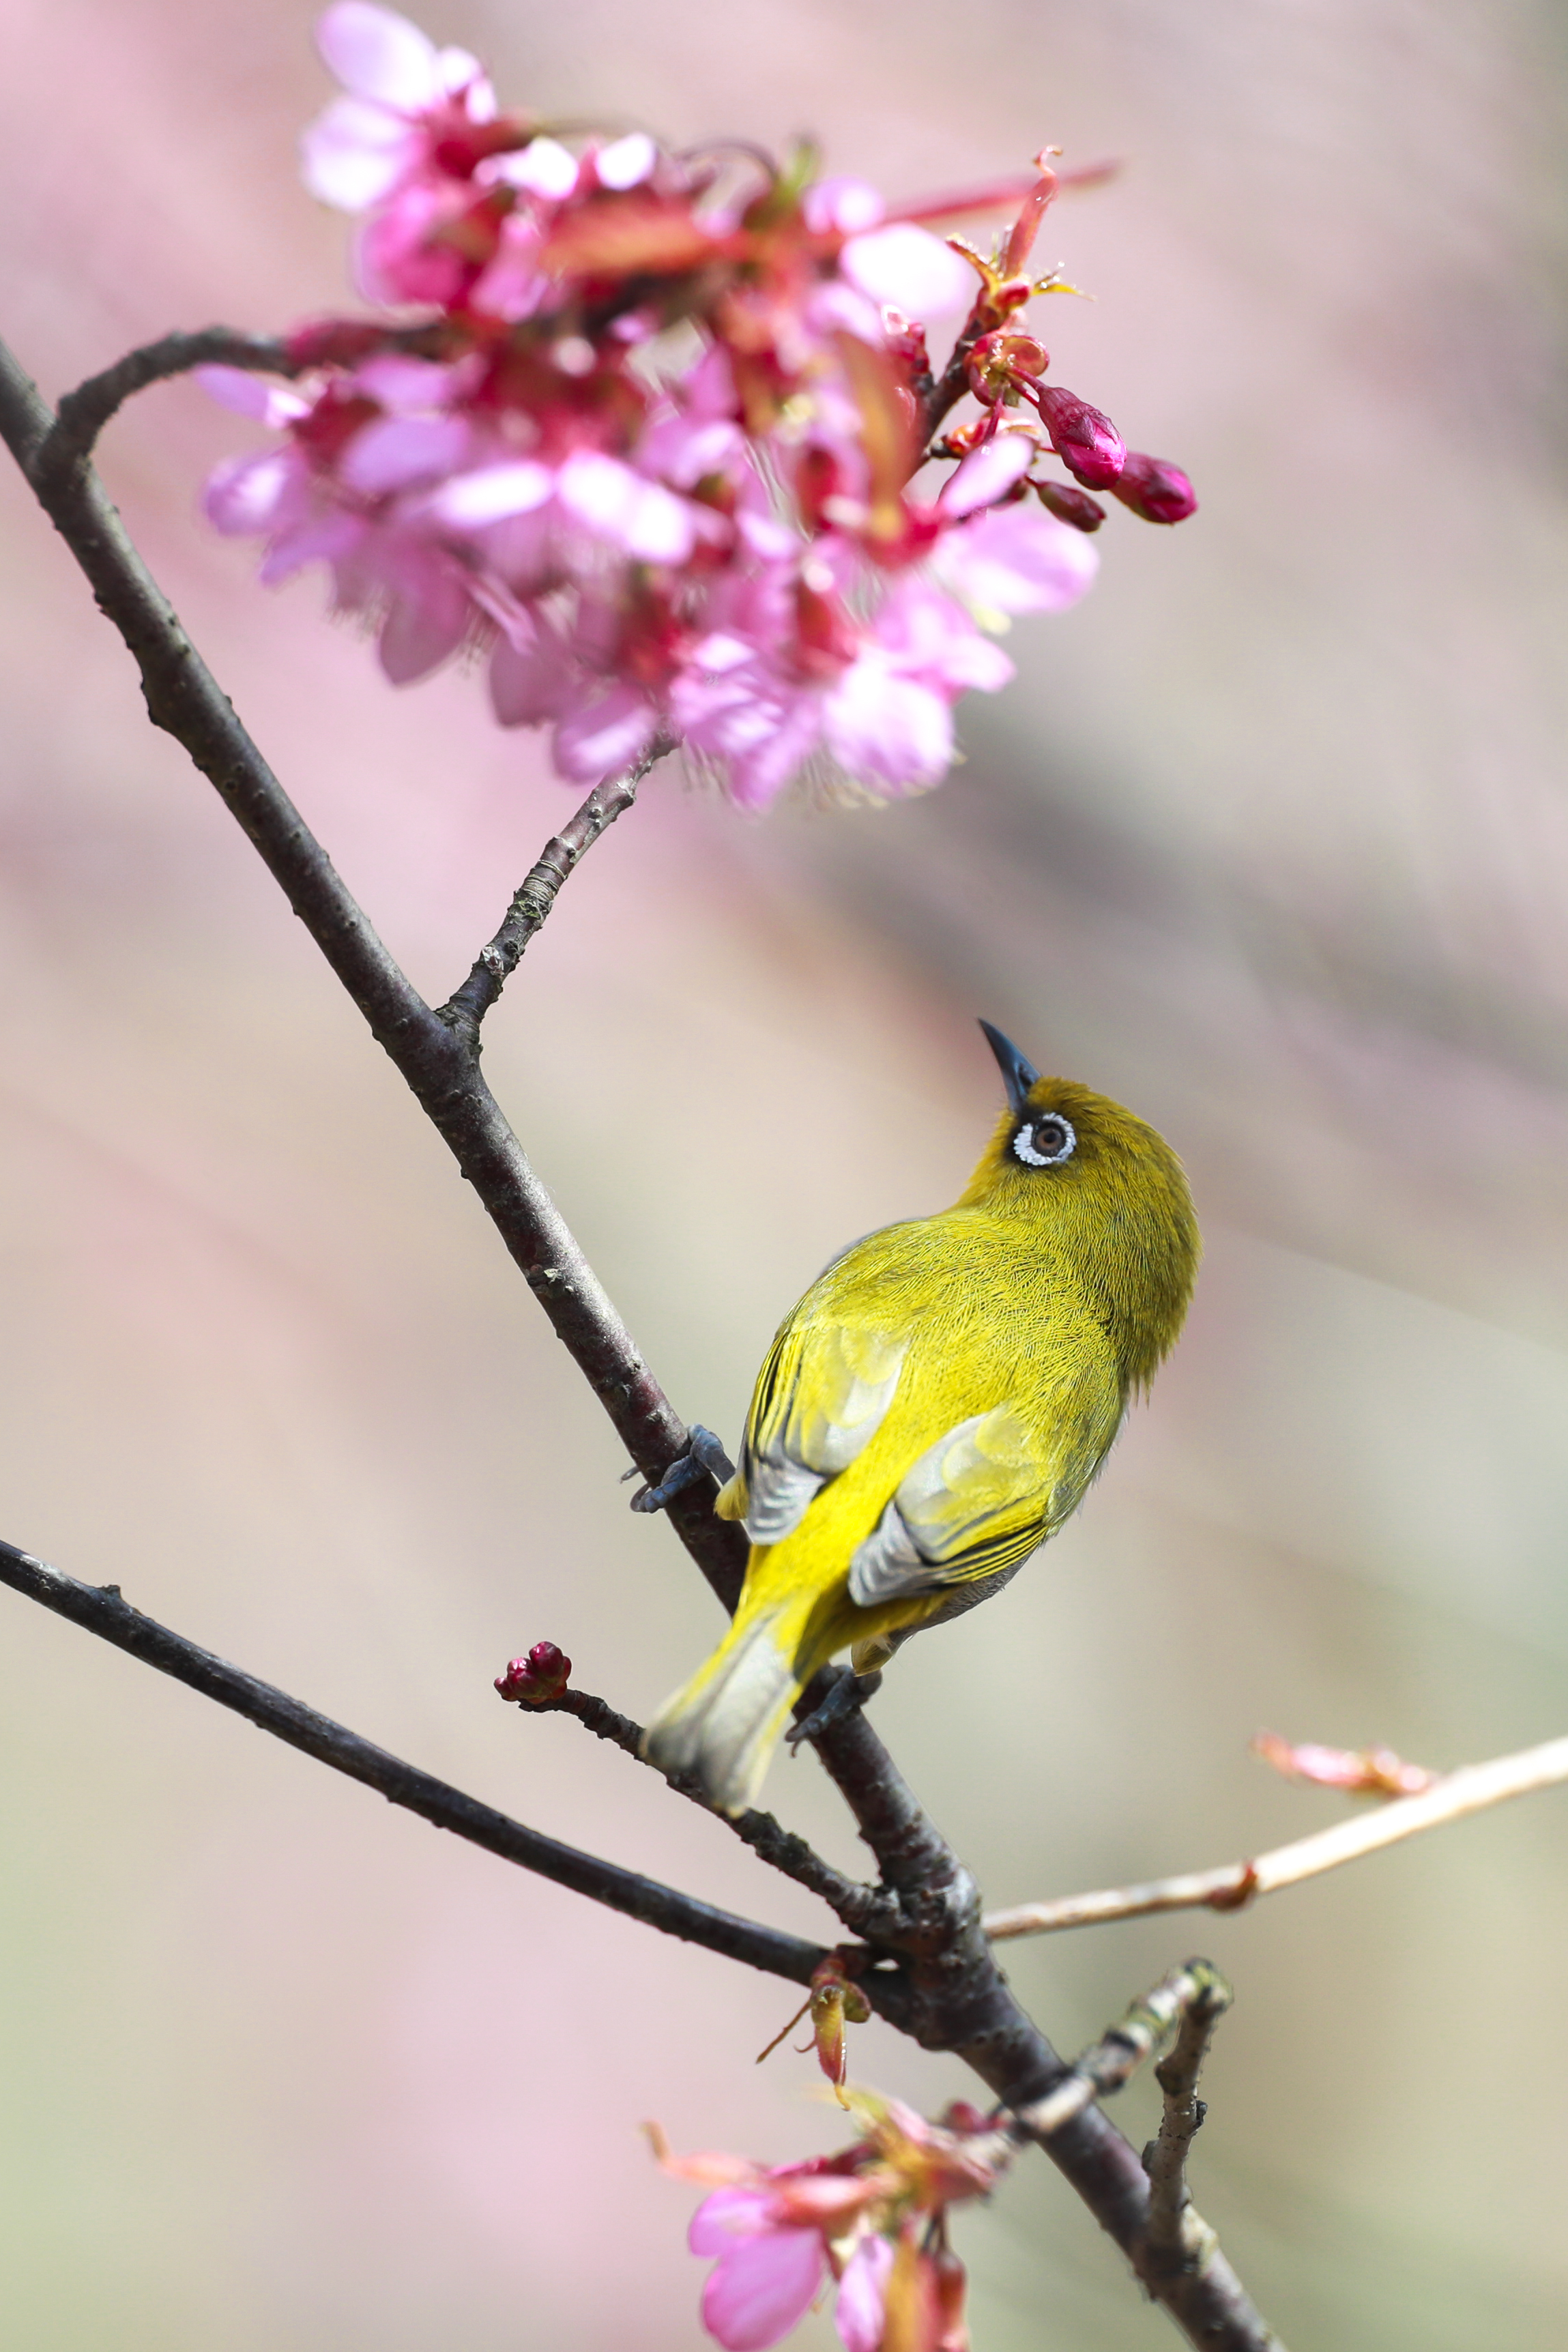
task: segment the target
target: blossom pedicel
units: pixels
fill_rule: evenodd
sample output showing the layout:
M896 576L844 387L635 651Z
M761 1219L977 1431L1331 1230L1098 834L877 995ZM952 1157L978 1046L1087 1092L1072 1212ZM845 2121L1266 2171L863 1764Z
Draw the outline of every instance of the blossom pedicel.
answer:
M679 740L747 807L762 807L803 772L892 798L938 782L952 759L952 704L965 688L999 688L1013 667L989 635L1014 614L1061 610L1085 592L1098 562L1085 537L1105 512L1076 485L1115 490L1143 519L1170 523L1195 503L1178 469L1128 451L1109 418L1041 377L1048 356L1015 321L1034 292L1025 264L1056 179L1044 157L1010 196L1022 209L994 261L894 216L864 182L817 177L810 151L738 172L727 150L676 157L641 132L570 148L528 118L502 112L479 62L367 0L340 0L319 21L319 48L345 90L303 137L304 176L314 194L360 217L354 265L359 291L391 317L315 323L292 339L300 387L268 388L235 368L202 371L215 397L281 432L282 442L219 467L205 489L206 514L221 532L265 536L264 581L279 583L316 559L330 565L338 608L372 618L387 677L411 683L467 646L488 651L491 702L502 725L550 726L557 772L584 782L633 764L661 738ZM955 371L932 379L921 320L969 307ZM983 415L932 447L930 436L964 391L977 394ZM937 495L910 486L929 455L960 460ZM1040 472L1055 454L1074 481Z

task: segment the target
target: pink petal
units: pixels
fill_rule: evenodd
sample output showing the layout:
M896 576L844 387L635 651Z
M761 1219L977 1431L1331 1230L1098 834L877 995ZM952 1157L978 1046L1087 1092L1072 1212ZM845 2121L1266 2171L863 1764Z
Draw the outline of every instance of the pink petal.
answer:
M1092 583L1099 567L1098 552L1084 535L1030 504L982 512L946 536L939 546L932 568L939 577L976 609L1005 614L1058 611L1076 602Z
M418 134L401 118L378 106L350 97L333 101L300 136L302 174L307 188L321 201L350 213L362 212L388 194L416 162L422 150Z
M807 226L814 234L824 235L836 231L847 236L855 236L879 226L885 215L885 203L879 192L867 182L847 175L833 175L807 188L803 198L803 210Z
M224 461L210 474L201 499L206 519L223 535L236 536L271 530L279 526L285 499L301 480L302 464L293 448L268 450Z
M499 110L495 93L479 58L458 47L443 47L435 58L435 73L440 89L449 96L463 98L463 110L469 121L479 122L493 121Z
M1003 432L965 457L942 489L939 504L943 514L961 517L994 503L1028 470L1037 454L1036 443L1028 434Z
M590 530L644 562L679 562L689 553L696 535L685 503L659 485L648 483L626 465L601 453L579 450L567 459L559 475L559 494L563 506Z
M654 142L644 133L634 132L600 150L594 157L595 172L602 186L618 191L630 189L647 180L653 171L658 156Z
M276 586L291 577L310 561L326 560L335 567L348 564L369 535L369 527L363 518L342 509L305 516L300 522L284 528L268 548L258 576L264 586Z
M741 2239L726 2251L705 2284L701 2304L703 2326L730 2352L761 2352L784 2336L808 2309L821 2284L825 2264L821 2237L814 2231L782 2230Z
M445 405L454 392L458 368L398 353L379 353L363 362L353 373L353 386L394 413L426 412Z
M886 2289L895 2258L895 2248L886 2237L874 2234L864 2239L846 2265L840 2280L835 2313L836 2325L846 2352L879 2352L883 2332Z
M270 383L246 370L219 365L210 365L194 370L194 377L206 394L232 411L276 428L308 412L310 404L299 394Z
M396 593L379 640L378 652L383 671L395 686L411 683L428 674L457 650L468 632L472 610L460 575L432 566L416 581Z
M692 2217L688 2234L689 2250L698 2256L721 2256L730 2250L737 2236L754 2234L767 2226L774 2200L770 2189L748 2186L721 2188L703 2200Z
M560 718L569 704L575 684L565 650L554 634L542 631L529 642L519 642L503 636L497 645L489 667L489 688L492 709L501 726L535 725Z
M851 238L840 255L840 271L863 293L879 303L896 306L912 319L924 320L935 312L967 307L976 284L972 268L944 243L912 223L894 223Z
M938 782L951 764L953 748L951 712L947 698L931 685L892 670L885 657L871 649L853 664L825 699L824 713L827 743L837 761L854 779L895 793L925 789Z
M556 478L550 467L535 460L520 460L479 468L448 480L436 496L432 511L443 521L458 529L472 530L538 509L553 494Z
M399 15L371 4L373 0L336 0L316 24L316 43L323 62L350 92L412 115L433 106L442 94L435 47L419 28Z
M635 688L623 684L615 686L560 722L552 750L557 772L574 781L590 782L620 772L634 763L647 748L657 730L658 716L652 706Z
M376 497L447 475L466 453L468 427L462 417L387 417L373 420L353 436L340 462L339 474L344 483L365 497Z

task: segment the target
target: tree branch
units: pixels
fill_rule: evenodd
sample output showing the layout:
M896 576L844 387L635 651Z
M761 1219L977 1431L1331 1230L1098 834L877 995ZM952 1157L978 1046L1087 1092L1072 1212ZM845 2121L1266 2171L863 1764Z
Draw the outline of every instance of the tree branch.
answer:
M598 782L559 834L552 838L513 897L501 925L476 960L467 979L436 1012L474 1055L479 1052L480 1026L531 941L550 913L561 887L591 846L616 818L634 804L640 782L675 746L662 734L639 761L623 774Z
M1196 2005L1215 2020L1233 1998L1225 1980L1207 1960L1193 1959L1170 1971L1151 1991L1131 2006L1122 2018L1077 2059L1068 2075L1044 2098L1014 2109L1020 2129L1044 2142L1099 2100L1121 2089L1130 2078Z
M763 1860L826 1903L852 1935L878 1942L878 1928L889 1915L889 1898L880 1890L850 1878L816 1853L807 1841L786 1830L772 1813L752 1807L739 1816L727 1816L708 1803L695 1777L660 1775L668 1786L697 1805L737 1836ZM654 1771L642 1749L644 1727L598 1697L570 1685L552 1697L521 1703L523 1715L565 1714L596 1736Z
M388 1801L520 1866L662 1931L804 1986L826 1953L818 1946L729 1913L533 1831L365 1740L299 1700L200 1648L125 1602L117 1586L96 1588L78 1581L7 1543L0 1540L0 1581L246 1718L271 1735L384 1795Z
M1189 1907L1237 1910L1256 1899L1411 1837L1517 1797L1568 1781L1568 1737L1530 1749L1457 1769L1420 1794L1394 1800L1369 1816L1344 1822L1248 1860L1194 1873L997 1911L985 1916L984 1933L994 1941Z
M0 343L0 432L137 662L151 720L176 739L217 789L385 1051L447 1143L543 1309L606 1411L642 1477L655 1484L686 1446L686 1432L591 1269L462 1042L423 1000L384 947L205 667L123 530L119 516L88 467L40 468L39 458L54 420L29 380ZM677 1496L668 1516L725 1606L733 1607L744 1570L746 1546L738 1529L713 1517L704 1490Z
M40 478L59 476L85 464L105 425L130 397L153 383L181 375L203 365L216 364L291 377L302 372L302 362L291 356L288 345L279 339L251 336L221 326L190 332L174 332L133 351L62 397L57 415L44 435L34 461Z
M1173 2047L1153 2070L1163 2095L1163 2112L1158 2137L1144 2149L1142 2160L1152 2186L1146 2247L1151 2266L1175 2271L1199 2269L1215 2251L1215 2233L1193 2209L1184 2172L1191 2143L1205 2120L1205 2106L1194 2092L1215 2029L1234 1998L1228 1983L1208 1964L1197 1960L1189 1964L1196 1984L1181 2017Z

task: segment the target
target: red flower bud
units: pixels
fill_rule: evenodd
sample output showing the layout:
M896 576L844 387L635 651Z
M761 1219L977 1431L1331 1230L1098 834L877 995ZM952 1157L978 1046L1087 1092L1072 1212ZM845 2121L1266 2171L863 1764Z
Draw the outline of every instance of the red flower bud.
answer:
M503 1675L496 1679L494 1686L504 1699L527 1706L541 1706L559 1696L568 1685L573 1662L555 1643L546 1641L535 1643L526 1655L510 1660Z
M1115 486L1127 457L1125 444L1112 423L1104 414L1061 387L1039 387L1033 394L1055 450L1078 480L1092 489Z
M1074 485L1036 480L1033 486L1042 505L1059 520L1086 533L1096 531L1104 520L1107 511L1099 501Z
M1178 467L1142 453L1128 453L1121 476L1110 485L1113 494L1142 520L1156 523L1173 525L1194 512L1198 502L1188 477Z

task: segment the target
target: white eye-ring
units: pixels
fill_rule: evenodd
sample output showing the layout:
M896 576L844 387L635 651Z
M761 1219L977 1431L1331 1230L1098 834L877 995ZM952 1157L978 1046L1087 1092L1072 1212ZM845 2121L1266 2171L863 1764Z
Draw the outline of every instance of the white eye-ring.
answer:
M1032 1167L1051 1167L1065 1161L1075 1150L1077 1139L1071 1124L1060 1113L1046 1112L1033 1117L1019 1127L1013 1139L1012 1150L1020 1160Z

